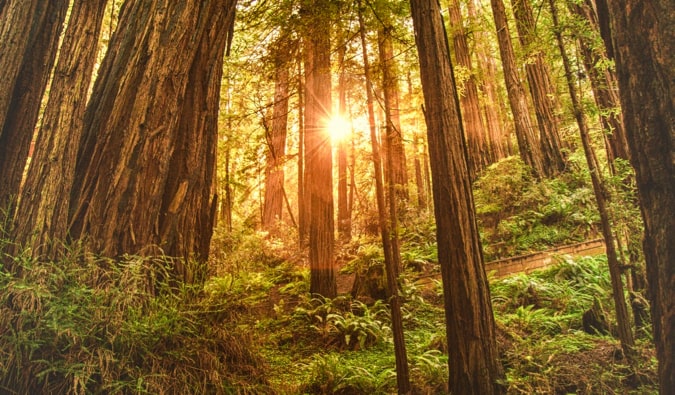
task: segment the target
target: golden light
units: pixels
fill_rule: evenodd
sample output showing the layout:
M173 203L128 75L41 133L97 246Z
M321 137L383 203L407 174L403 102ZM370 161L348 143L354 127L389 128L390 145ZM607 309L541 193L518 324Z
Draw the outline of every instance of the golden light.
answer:
M350 122L343 117L338 115L335 115L328 120L327 125L327 130L330 136L332 141L336 143L345 139L351 132L351 126Z

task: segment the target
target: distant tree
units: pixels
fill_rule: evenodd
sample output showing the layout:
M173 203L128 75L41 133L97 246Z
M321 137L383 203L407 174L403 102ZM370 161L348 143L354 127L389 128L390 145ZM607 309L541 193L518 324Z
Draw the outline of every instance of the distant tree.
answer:
M87 95L91 80L98 47L98 41L107 2L106 0L76 0L73 4L67 29L61 46L59 59L55 69L48 100L37 137L35 147L22 191L15 224L14 239L20 245L31 248L33 256L44 255L51 258L56 258L67 236L69 199L74 180L75 164L78 145L73 143L79 141L82 131L82 119L88 99Z
M443 284L446 328L449 357L449 376L450 394L500 394L506 391L500 382L505 377L497 351L494 319L476 219L468 165L467 151L460 118L458 98L453 79L452 68L439 7L437 0L410 0L420 64L431 165L438 254Z
M11 210L7 213L11 217L17 200L44 92L48 82L56 56L58 43L69 1L37 1L5 0L0 8L0 94L0 210Z
M384 178L394 185L397 198L401 201L405 201L409 198L407 189L408 179L403 133L400 118L400 91L398 82L399 74L394 52L393 41L394 27L391 21L390 11L379 16L382 24L378 30L378 44L380 64L382 71L382 88L384 99L385 121L385 143L387 159L385 167L390 167Z
M265 190L262 223L263 228L270 231L275 229L278 221L282 218L284 199L284 184L285 174L284 170L286 151L286 142L289 106L289 65L293 55L290 47L289 49L290 40L287 35L282 35L277 41L273 49L272 58L274 70L275 87L274 100L272 107L272 113L271 128L266 126L267 158L265 173Z
M556 91L552 83L548 66L541 45L537 43L540 39L537 35L537 27L530 0L511 0L517 29L520 42L525 52L525 67L529 89L533 102L539 130L539 139L541 148L543 168L545 176L553 177L565 169L565 161L561 150L562 146L559 130L559 120L556 112L558 108Z
M391 229L395 226L395 222L391 223L387 217L387 204L385 200L383 165L381 157L375 122L373 85L370 75L370 66L368 55L362 4L359 0L358 5L359 30L361 41L366 89L367 109L375 179L376 202L378 213L378 226L382 239L387 285L387 295L390 306L394 342L398 393L402 395L409 394L411 390L409 370L402 321L400 290L398 283L398 277L400 257L397 244L396 230ZM394 183L390 183L390 200L388 208L391 215L395 220L397 209L397 202ZM394 173L394 167L390 165L389 172Z
M185 259L177 260L174 274L178 280L197 281L204 275L203 264L195 271L184 265L191 258L203 263L207 257L215 212L214 180L218 106L224 53L233 25L235 0L216 0L189 2L129 0L122 9L119 24L100 69L84 119L84 127L75 176L79 181L72 193L71 236L83 239L92 251L113 257L126 253L154 254L161 253Z
M488 150L486 158L486 165L511 155L512 149L509 136L511 128L507 126L503 100L499 100L497 69L496 64L490 44L491 40L484 27L486 23L479 19L479 15L476 9L476 1L480 4L480 0L468 0L467 9L470 20L470 24L473 35L477 60L476 73L482 77L476 82L482 94L481 106L488 142Z
M460 99L460 106L462 110L462 119L467 139L469 154L469 162L472 179L476 178L476 173L483 169L490 161L487 140L481 114L477 84L471 57L467 35L463 22L459 0L447 0L450 25L450 34L452 38L456 66L455 70L461 70L461 79L459 83Z
M671 0L638 1L596 0L601 29L608 45L608 52L615 60L624 120L632 164L635 168L640 204L645 225L644 250L647 268L648 294L651 305L654 338L659 364L659 381L661 393L668 394L675 390L675 263L675 243L672 238L675 233L675 151L675 56L675 17Z
M629 160L629 149L622 117L620 111L620 101L615 70L608 65L606 50L600 42L600 29L598 19L591 0L585 0L581 2L567 2L572 12L586 22L587 26L585 31L576 31L585 70L589 78L597 107L600 111L600 121L605 132L607 155L610 169L614 169L614 160L618 158Z
M301 14L305 23L303 39L304 45L305 79L305 192L308 196L309 204L309 250L310 272L310 293L330 298L335 297L337 293L334 269L334 217L332 171L332 148L327 128L331 107L331 84L330 41L331 5L329 0L308 1L304 0L301 5L302 9Z
M502 64L509 102L513 118L520 156L525 164L531 167L537 178L545 175L542 155L539 142L535 134L534 126L530 117L527 99L523 85L519 75L507 20L506 12L503 0L491 0L491 4L496 28Z

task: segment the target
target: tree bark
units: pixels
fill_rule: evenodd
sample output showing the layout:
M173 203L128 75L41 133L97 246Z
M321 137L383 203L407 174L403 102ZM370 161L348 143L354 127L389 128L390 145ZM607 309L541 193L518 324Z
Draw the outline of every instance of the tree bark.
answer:
M45 109L25 182L22 191L15 224L14 239L18 244L29 247L34 258L43 255L54 260L59 255L67 236L69 199L74 179L74 170L78 146L72 143L80 140L82 132L82 119L87 101L87 96L98 48L98 41L106 6L108 0L76 0L70 14L70 21L61 46L59 60L56 66L47 104Z
M500 53L509 101L513 117L516 135L518 143L520 156L525 164L531 167L536 177L544 176L543 160L539 142L534 133L534 128L531 121L526 96L518 71L512 44L503 0L491 0L491 4L497 32Z
M304 38L305 52L306 93L305 98L305 135L306 191L309 195L309 250L310 272L310 293L332 298L337 295L334 267L334 221L332 167L332 148L326 125L331 108L330 19L328 0L323 0L311 2L306 0L302 4L306 33Z
M59 38L68 6L68 1L25 1L11 0L3 8L3 17L0 23L0 68L2 76L0 80L0 210L7 210L10 219L15 208L42 100L55 60Z
M213 178L214 174L218 103L223 55L233 21L235 0L216 0L193 3L162 1L151 3L138 0L125 3L120 16L120 23L101 67L84 120L84 131L76 169L76 179L82 181L72 193L71 232L74 237L84 239L91 250L109 256L117 256L124 253L156 254L161 253L182 258L194 257L203 263L207 254L212 230L214 202ZM188 281L196 279L182 267L176 267L178 276Z
M438 2L434 0L410 0L420 64L420 70L426 110L425 115L430 152L437 233L438 256L443 282L450 373L449 380L451 394L501 394L506 390L499 382L504 379L504 373L498 358L495 336L495 324L476 221L467 160L467 151L459 111L458 99L454 84L451 64Z
M675 19L671 0L656 0L649 2L630 0L598 0L598 11L607 10L600 18L610 21L611 31L611 45L608 52L614 56L619 84L621 101L631 160L636 172L636 178L645 229L644 248L648 279L654 337L659 363L660 393L667 394L675 390L675 264L675 244L672 239L675 231L675 166L673 159L675 152L675 59L672 55L675 51Z
M544 174L548 177L552 177L563 171L565 167L565 161L561 149L562 145L559 132L559 120L556 113L558 106L556 93L552 83L549 70L544 54L537 46L536 24L529 0L511 0L520 42L526 54L525 67L530 92L533 102L539 130L539 139L541 147Z

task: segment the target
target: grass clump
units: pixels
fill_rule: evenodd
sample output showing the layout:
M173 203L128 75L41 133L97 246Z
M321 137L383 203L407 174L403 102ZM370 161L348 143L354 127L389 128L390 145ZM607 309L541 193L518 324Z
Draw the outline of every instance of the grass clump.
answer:
M166 281L172 263L170 259L126 256L118 260L91 257L74 250L59 262L38 261L21 256L13 258L12 272L0 267L0 349L2 353L0 368L0 393L48 393L71 394L100 393L247 393L266 386L262 360L253 350L250 335L239 331L228 321L230 306L228 300L216 299L196 288L173 285Z

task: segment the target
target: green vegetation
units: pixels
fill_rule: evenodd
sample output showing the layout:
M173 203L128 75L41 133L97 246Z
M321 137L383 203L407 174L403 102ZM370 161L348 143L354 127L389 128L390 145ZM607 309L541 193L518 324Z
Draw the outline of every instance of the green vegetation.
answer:
M215 230L210 265L211 275L203 286L186 286L166 281L174 264L169 258L122 257L117 260L95 257L73 247L57 262L34 260L27 253L5 258L0 277L0 393L175 393L388 394L396 391L395 364L389 310L384 297L383 259L377 238L365 235L339 248L338 298L328 299L308 296L309 274L303 251L294 246L297 235L288 228L279 239L243 226L237 231ZM490 280L500 355L506 371L506 385L510 394L551 393L657 393L656 366L650 328L638 330L638 364L630 367L614 334L611 291L605 256L571 258L562 255L554 266L542 271ZM597 219L584 174L574 170L556 179L536 182L518 159L509 158L488 169L476 183L476 199L488 258L496 258L592 237ZM400 278L404 326L414 393L430 394L447 392L447 347L433 221L424 214L402 220L401 233L403 271ZM606 334L584 332L584 313L596 305L610 324ZM615 191L622 191L621 177L617 174ZM360 278L361 287L353 287L354 278Z

